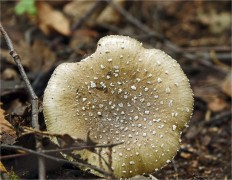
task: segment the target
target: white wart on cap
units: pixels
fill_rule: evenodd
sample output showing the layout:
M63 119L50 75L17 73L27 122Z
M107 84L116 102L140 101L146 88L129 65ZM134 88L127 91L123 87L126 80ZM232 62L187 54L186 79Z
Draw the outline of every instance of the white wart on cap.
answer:
M181 132L188 122L192 113L193 103L192 91L188 80L177 62L161 50L143 48L141 43L129 37L113 35L104 37L98 42L98 46L95 53L78 63L65 63L58 66L52 76L45 91L43 105L47 128L49 132L62 134L67 133L76 138L80 138L86 140L88 132L90 132L90 138L99 144L118 143L123 142L123 144L117 146L112 149L112 167L114 175L118 178L124 178L146 173L151 173L160 168L172 160L179 148L180 138ZM74 152L80 155L82 159L86 160L91 164L103 169L109 171L107 165L95 154L87 150ZM99 153L109 162L109 149L104 149Z

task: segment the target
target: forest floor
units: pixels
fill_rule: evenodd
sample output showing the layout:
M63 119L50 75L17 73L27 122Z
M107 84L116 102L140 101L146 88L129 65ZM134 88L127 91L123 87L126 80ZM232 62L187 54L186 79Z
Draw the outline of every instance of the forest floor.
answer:
M97 41L103 36L113 34L128 35L137 39L143 43L145 47L161 49L178 61L189 79L194 93L194 111L188 128L185 129L182 135L182 145L174 160L161 170L152 174L157 179L231 179L231 99L232 95L231 46L231 1L199 1L122 1L114 6L110 2L74 1L41 1L36 4L36 14L27 13L16 15L23 9L33 12L33 7L23 5L15 12L17 1L1 2L1 23L11 38L14 46L21 58L23 66L39 99L40 106L39 119L41 130L46 130L42 110L42 100L44 90L53 71L58 64L65 62L77 62L95 51ZM0 121L1 126L7 120L15 129L1 129L1 144L22 146L33 150L35 141L33 134L21 135L20 131L23 126L31 127L31 113L30 98L15 64L12 59L2 36L1 37L1 98ZM7 177L25 179L31 179L38 178L37 156L30 154L19 154L19 151L1 147L1 160L0 169L2 173L2 178ZM59 163L46 159L46 178L51 179L93 179L98 177L82 171L73 165L66 163ZM44 147L48 148L49 141L46 137L43 141Z

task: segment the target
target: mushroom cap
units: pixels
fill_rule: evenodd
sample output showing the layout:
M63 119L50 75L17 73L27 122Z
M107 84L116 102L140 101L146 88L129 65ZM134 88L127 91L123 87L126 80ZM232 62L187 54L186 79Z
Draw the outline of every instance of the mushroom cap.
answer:
M96 52L79 62L75 63L63 63L56 68L49 82L44 94L43 105L46 125L49 132L61 134L67 133L74 138L80 138L86 141L88 132L91 139L97 143L102 144L117 143L124 142L112 148L112 150L106 148L98 150L101 155L107 162L112 161L112 167L114 175L118 178L125 178L145 173L151 173L167 164L175 155L179 148L180 136L183 129L187 124L191 116L193 107L193 97L189 82L178 63L163 51L155 49L147 49L143 48L141 43L134 39L124 36L110 35L99 40ZM89 163L105 170L110 171L106 163L95 153L85 150L74 152ZM95 174L94 170L90 170Z

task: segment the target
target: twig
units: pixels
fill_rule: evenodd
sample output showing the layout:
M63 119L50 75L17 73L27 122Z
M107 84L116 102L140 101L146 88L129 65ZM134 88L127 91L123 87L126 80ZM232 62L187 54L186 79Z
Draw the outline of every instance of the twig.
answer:
M197 52L201 51L199 52L206 51L210 51L212 50L222 52L229 52L231 51L231 47L229 46L205 46L201 47L202 46L198 47L187 47L181 48L188 52L195 52L199 51Z
M161 40L168 49L172 51L172 53L179 54L188 59L191 60L192 60L202 59L207 60L211 58L207 56L208 54L201 53L193 54L186 52L182 48L168 40L161 34L153 30L147 26L145 25L135 18L128 12L117 4L115 3L111 0L104 0L106 1L119 13L129 22L137 27L146 33L145 36L150 37L154 37L159 40ZM213 66L209 63L211 62L202 61L202 60L197 62L200 63L200 64L218 71L225 71ZM229 54L227 54L222 57L228 59L229 55L228 57ZM198 57L200 56L201 58Z
M28 155L29 154L25 154L19 153L21 154L13 154L0 156L0 160L8 159L20 157Z
M174 159L171 160L173 167L173 168L176 174L176 180L178 180L178 170Z
M155 38L163 42L164 46L173 53L179 55L188 59L189 60L197 60L198 63L208 68L210 68L217 71L225 72L225 69L222 69L215 66L213 66L212 62L209 61L211 58L208 53L194 53L185 52L183 48L173 43L167 39L160 33L157 32L150 28L146 25L142 23L131 15L131 14L117 4L115 3L111 0L104 0L107 2L119 13L129 22L137 27L147 34L142 35L143 37L152 38L150 37ZM224 59L231 59L229 55L231 55L228 53L227 54L223 54L223 56L220 56L219 60ZM138 36L137 38L139 39L139 37ZM219 56L218 53L217 56ZM142 38L141 36L140 37L141 38Z
M96 148L100 148L100 152L102 148L108 148L112 150L113 147L124 143L122 142L118 143L106 144L93 144L95 145L83 144L84 143L78 144L78 142L75 146L75 142L74 143L72 146L63 148L58 147L55 149L43 150L39 152L42 153L50 153L63 152L65 153L70 152L76 150L91 149ZM34 134L39 136L42 137L46 136L47 137L53 137L62 136L59 134L52 134L48 132L36 130L33 129L28 127L23 127L23 126L21 127L23 131L22 132L30 133L34 133ZM104 161L104 162L109 168L111 174L113 174L112 165L112 160L113 159L109 159L109 164L106 160L101 154L95 152L95 151L91 151L94 153L98 155L99 157L99 162ZM0 158L4 159L8 158L10 158L5 156ZM75 141L77 140L78 139L72 139ZM111 154L108 156L111 158L110 156ZM72 155L71 157L73 158ZM77 160L76 158L75 160Z
M159 39L163 39L163 35L160 34L154 31L147 26L142 23L135 18L129 13L124 9L117 4L115 3L111 0L106 0L110 5L124 17L125 17L127 21L134 25L146 33L150 35L154 36Z
M112 31L113 33L125 35L129 36L131 34L126 33L122 33L122 29L114 25L105 23L98 23L98 26L105 29Z
M185 52L183 48L175 44L168 40L164 40L164 44L172 53L180 55L185 58L189 60L191 60L199 63L199 64L208 68L210 68L216 71L219 71L223 73L226 73L228 70L224 68L223 69L220 67L214 66L210 60L212 59L208 53L199 52L193 53Z
M121 143L117 143L113 144L99 145L84 145L72 147L64 148L54 149L48 150L44 150L41 152L45 153L64 152L68 151L79 150L93 148L107 148L107 147L111 148L118 145L123 144Z
M32 109L32 127L37 130L39 130L38 115L38 98L34 92L34 91L27 76L21 63L21 60L19 56L15 50L14 49L13 44L10 38L7 33L4 29L1 23L0 24L0 30L6 42L11 55L16 64L21 75L23 80L25 83L31 99ZM40 157L38 160L39 174L39 179L45 179L45 167L43 158ZM41 151L42 147L42 143L40 142L36 136L35 135L36 141L36 148L38 152Z
M2 143L1 148L5 148L18 150L22 150L28 153L36 155L40 157L46 158L52 160L59 162L67 163L71 164L69 163L79 166L83 166L93 169L106 176L111 177L112 177L113 179L112 174L111 174L95 166L91 165L87 163L78 162L76 161L71 161L73 162L64 159L53 157L53 156L38 152L39 151L36 151L19 146L13 145L7 145L3 144ZM0 159L1 161L1 157Z
M74 31L80 27L90 16L91 18L91 16L96 10L100 10L104 8L105 7L103 3L106 3L103 1L96 1L84 15L72 26L72 31Z
M207 121L203 121L203 124L206 126L215 126L221 123L223 123L227 121L231 120L232 114L232 112L229 110L230 111L226 111L216 115Z

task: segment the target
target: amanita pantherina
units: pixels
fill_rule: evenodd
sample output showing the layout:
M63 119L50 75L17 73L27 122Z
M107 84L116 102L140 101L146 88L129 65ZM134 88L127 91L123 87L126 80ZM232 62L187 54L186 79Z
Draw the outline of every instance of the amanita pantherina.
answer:
M58 66L52 76L45 91L43 105L47 128L49 132L62 134L67 133L75 138L80 138L86 140L88 132L90 132L90 138L97 143L102 144L123 142L123 144L116 146L112 149L112 167L114 175L118 178L132 177L138 174L151 173L160 168L172 160L179 148L180 136L183 129L187 124L192 113L193 102L192 91L187 78L176 61L162 51L155 49L147 49L143 48L141 43L129 37L113 35L102 38L98 43L97 49L95 53L78 63L65 63ZM109 172L108 166L95 154L87 150L74 152L80 155L82 159L86 160L91 164L99 167ZM109 149L104 149L99 153L109 162Z

